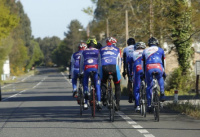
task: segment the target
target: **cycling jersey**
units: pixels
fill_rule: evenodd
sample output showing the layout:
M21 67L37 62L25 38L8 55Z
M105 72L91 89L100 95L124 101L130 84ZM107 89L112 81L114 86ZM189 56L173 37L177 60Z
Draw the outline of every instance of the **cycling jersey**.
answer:
M152 74L153 72L157 72L158 74L156 77L156 78L158 81L160 88L160 92L163 93L164 93L164 81L163 76L165 64L165 57L164 50L161 48L156 46L152 46L144 50L142 57L143 63L142 62L144 73L145 71L145 76L147 84L147 90L146 88L148 103L149 106L151 103L151 95L152 91L151 90L153 78Z
M131 59L133 55L133 51L135 50L135 46L133 45L129 45L128 47L124 48L123 55L123 59L124 71L126 71L127 69L128 75L129 77L130 75L130 69L129 71L130 65L129 67L130 64L129 59L130 61L130 57Z
M100 67L99 68L101 80L103 77L102 70L102 66L111 65L115 65L115 68L117 72L116 75L117 73L117 80L119 81L121 78L120 72L121 68L121 50L113 45L109 46L105 46L100 49L99 59L99 63Z
M139 106L139 102L140 96L139 92L140 92L141 79L140 77L143 72L141 62L142 57L143 49L138 49L140 50L135 50L133 53L132 59L131 57L129 61L130 63L130 72L133 72L134 79L133 77L134 84L133 84L134 86L133 93L135 96L135 105L138 106Z
M81 56L80 63L80 73L84 73L83 84L84 89L84 93L87 93L88 91L88 83L89 75L91 71L95 71L96 73L94 75L94 81L97 97L98 101L102 100L101 99L100 86L100 80L98 78L98 62L99 50L95 48L87 48L87 49L83 51ZM87 103L87 100L86 101Z

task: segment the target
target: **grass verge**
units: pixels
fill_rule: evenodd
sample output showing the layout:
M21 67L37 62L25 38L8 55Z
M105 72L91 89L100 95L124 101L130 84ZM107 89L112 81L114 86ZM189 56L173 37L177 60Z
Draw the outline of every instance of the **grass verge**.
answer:
M172 110L174 110L180 112L180 113L188 115L196 119L200 119L200 105L194 105L188 102L180 104L176 104L170 103L166 105L166 106Z

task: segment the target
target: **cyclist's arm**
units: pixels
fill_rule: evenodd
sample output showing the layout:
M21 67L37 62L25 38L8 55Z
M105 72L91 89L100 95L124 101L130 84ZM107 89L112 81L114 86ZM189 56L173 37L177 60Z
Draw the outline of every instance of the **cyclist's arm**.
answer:
M74 65L74 62L73 53L71 57L70 68L70 75L74 74L73 73L74 67L73 63Z
M121 56L119 52L117 59L118 63L117 61L117 64L119 67L120 72L121 70Z
M145 67L146 61L144 51L142 55L142 61L141 59L142 63L143 74L145 74Z
M126 58L127 56L124 48L123 57L123 66L124 72L128 73L127 72L127 60Z
M133 67L134 63L133 58L132 56L129 60L129 70L131 72L129 72L131 76L133 73Z
M80 59L80 68L79 69L81 75L83 73L83 69L84 59L83 54L81 54Z
M101 55L99 53L98 58L98 74L100 74L100 68L102 67L101 64Z
M166 67L166 63L164 51L163 49L162 60L162 62L164 70L165 70Z

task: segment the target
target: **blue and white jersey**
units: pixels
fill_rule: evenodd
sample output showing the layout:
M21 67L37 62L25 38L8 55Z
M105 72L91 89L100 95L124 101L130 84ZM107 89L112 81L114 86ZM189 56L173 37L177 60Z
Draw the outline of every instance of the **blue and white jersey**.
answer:
M140 71L141 69L142 71L142 57L143 49L138 49L140 50L136 50L133 52L133 56L130 58L129 59L130 64L129 67L130 73L134 72L133 73Z
M161 48L157 46L152 46L150 47L145 49L142 56L142 60L145 61L145 65L150 64L158 64L158 63L162 65L164 68L164 63L165 57L164 50Z
M130 59L133 55L134 49L135 51L135 46L133 45L129 45L128 47L124 48L123 54L126 54L126 59L123 59L127 61L123 63L128 63L129 58L128 60L129 57Z
M116 65L117 69L119 69L120 71L121 67L121 50L119 48L112 45L110 46L105 46L100 49L100 54L99 59L100 57L99 62L100 60L99 64L100 66L109 65Z
M70 74L73 75L74 70L79 70L80 64L80 57L83 50L80 50L78 51L73 54L72 53L71 60L71 69ZM72 77L73 77L73 76L72 75Z
M81 55L80 64L80 73L83 73L83 71L90 68L94 68L98 69L98 64L99 50L95 48L88 48L84 50Z

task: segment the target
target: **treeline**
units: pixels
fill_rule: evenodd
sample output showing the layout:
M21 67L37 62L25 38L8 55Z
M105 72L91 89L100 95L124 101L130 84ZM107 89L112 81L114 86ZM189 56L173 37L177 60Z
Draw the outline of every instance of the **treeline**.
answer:
M38 42L36 42L32 36L31 25L30 21L26 13L24 12L23 7L20 1L15 2L15 0L0 0L0 71L2 75L2 70L4 61L9 58L10 62L11 72L12 75L18 75L25 72L33 66L41 63L44 57L42 52L39 46Z

